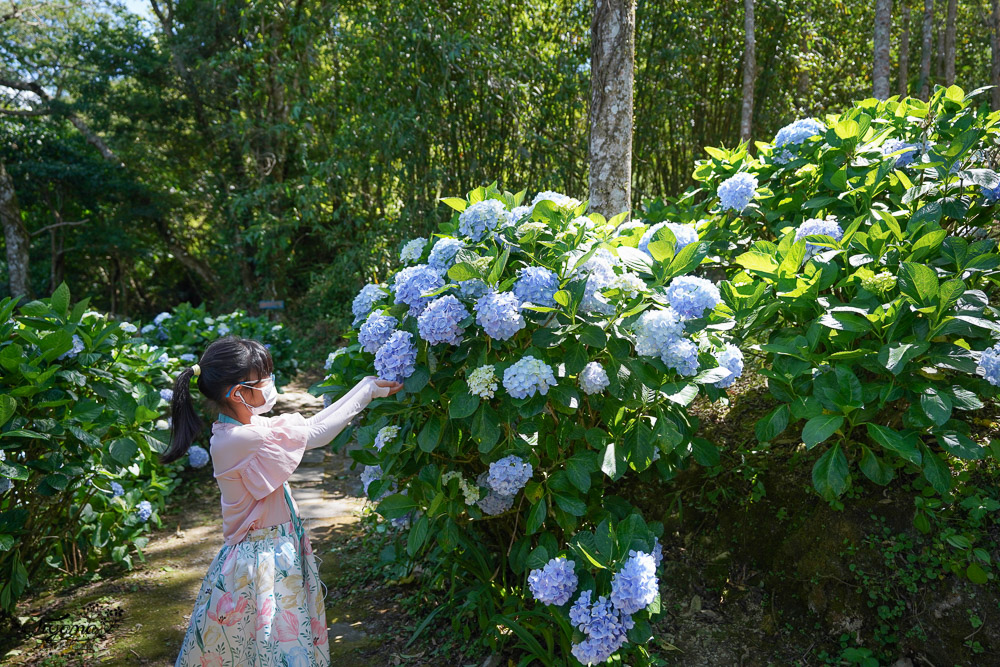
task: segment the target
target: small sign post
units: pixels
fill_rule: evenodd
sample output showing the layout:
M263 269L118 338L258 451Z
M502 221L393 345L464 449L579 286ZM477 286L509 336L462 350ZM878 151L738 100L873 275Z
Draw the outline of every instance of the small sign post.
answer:
M262 300L258 302L258 308L268 313L268 321L274 321L272 315L277 315L279 311L283 311L284 307L284 300Z

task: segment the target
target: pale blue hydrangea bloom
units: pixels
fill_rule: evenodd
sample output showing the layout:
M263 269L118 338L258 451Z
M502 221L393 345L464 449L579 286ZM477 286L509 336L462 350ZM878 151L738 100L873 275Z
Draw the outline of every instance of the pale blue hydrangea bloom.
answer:
M487 199L473 204L464 210L459 217L459 232L475 242L479 242L496 230L501 220L507 221L506 210L503 202L495 199Z
M518 271L518 278L513 287L513 292L520 301L548 307L555 307L556 303L553 296L559 288L559 280L557 275L552 271L546 268L537 266L525 266Z
M381 479L382 471L381 467L378 465L374 466L366 465L360 476L361 481L363 486L364 494L368 496L368 490L372 482Z
M196 355L189 353L185 353L180 355L179 359L186 362L195 362L197 359Z
M118 497L123 496L125 492L121 484L116 481L112 481L110 485L112 497Z
M434 297L425 297L420 295L425 292L433 292L445 284L440 272L425 264L418 264L401 269L394 277L393 288L396 304L407 304L410 308L409 315L416 317Z
M609 384L609 379L605 370L601 364L593 360L587 364L578 376L579 385L584 392L589 395L602 393Z
M486 282L477 278L468 279L458 282L459 294L464 298L472 300L478 299L487 293L489 288Z
M631 219L623 222L618 226L614 232L613 236L618 237L628 234L631 230L636 228L645 227L646 223L640 219Z
M379 430L374 441L374 445L375 449L380 451L384 446L396 438L400 431L400 427L396 425L387 425Z
M624 614L633 614L645 608L652 603L658 591L658 581L655 575L656 566L654 556L640 551L631 550L629 559L625 562L620 570L614 574L612 581L612 592L610 598L613 605Z
M788 146L797 146L811 137L825 134L827 128L823 123L811 118L807 118L797 120L779 130L774 140L774 145L776 149Z
M513 505L514 499L514 495L502 495L490 490L488 494L476 501L476 504L483 513L490 515L496 515L508 511ZM483 471L476 479L477 486L490 488L487 483L488 473Z
M203 447L196 445L192 445L188 451L188 457L190 466L196 468L201 468L209 462L210 458L209 454Z
M352 302L352 312L354 316L353 325L356 326L366 318L371 311L374 305L382 301L386 298L387 294L381 285L373 283L369 283L361 289Z
M374 355L396 330L399 321L394 317L377 312L371 312L360 328L358 334L358 342L366 352Z
M498 385L495 377L493 365L485 365L475 369L468 374L467 381L469 389L469 393L486 399L493 398Z
M691 243L696 243L699 239L698 234L694 226L690 225L667 222L661 222L652 226L644 233L639 242L638 249L650 256L652 256L648 249L648 245L652 242L654 236L658 230L665 227L674 235L675 239L674 254L679 253L683 248Z
M228 335L230 332L230 328L224 323L220 323L217 328L217 332L220 337Z
M567 209L575 209L582 203L578 200L554 191L544 191L538 193L532 201L531 206L533 207L543 200L551 201L557 207Z
M603 663L622 647L627 640L627 631L635 626L631 616L621 614L603 595L591 605L592 591L583 591L570 610L570 620L579 630L587 635L587 639L572 646L572 654L584 665Z
M981 353L980 360L977 367L977 373L981 373L986 381L995 386L1000 386L1000 343L990 348L988 348Z
M533 205L523 205L514 208L510 213L510 219L515 223L519 222L523 220L532 213Z
M328 356L325 361L324 366L325 370L330 370L336 358L347 352L346 347L341 347L328 354Z
M333 400L331 394L327 393L322 395L323 403L323 407L326 408L332 404Z
M888 155L905 149L907 151L900 154L895 157L895 168L901 168L906 167L912 163L919 153L920 146L916 144L911 144L898 139L893 138L885 142L881 148L882 155Z
M397 330L390 337L383 346L378 349L375 355L374 365L379 377L384 380L402 382L414 372L417 354L417 349L412 340L412 334L408 332Z
M643 313L635 324L634 329L636 336L636 353L643 356L660 356L663 351L675 343L684 333L683 323L678 313L671 308L659 310L648 310Z
M586 61L577 65L576 69L576 73L581 75L585 75L591 73L591 64L588 58Z
M512 397L520 399L532 396L537 392L543 395L547 394L549 387L556 385L556 379L550 366L531 355L526 355L510 366L504 371L503 384Z
M173 390L168 388L159 390L159 394L162 400L168 403L172 403L173 394Z
M662 546L658 539L654 537L654 546L652 552L656 568L659 569L662 559Z
M61 360L68 357L71 358L75 358L85 347L83 342L79 335L73 333L72 340L72 348L57 357L57 359Z
M758 182L756 177L746 172L739 172L725 181L718 187L718 195L722 210L734 210L739 214L746 208L754 197Z
M147 334L153 331L156 327L154 324L148 324L144 326L143 326L140 331L143 334Z
M427 242L426 238L420 237L407 242L402 249L400 259L402 263L407 264L419 261L422 255Z
M660 358L666 366L675 370L682 376L691 376L696 374L699 368L698 353L698 347L692 342L685 338L679 338L669 347L661 351Z
M431 344L448 343L456 346L461 343L464 330L460 323L470 315L465 306L453 295L448 294L437 298L428 305L418 317L418 328L420 337Z
M727 343L721 351L716 354L716 359L720 366L729 370L733 374L725 378L714 383L714 387L725 388L731 386L742 374L744 367L744 358L740 349L731 343Z
M616 311L614 305L602 294L602 290L612 287L617 279L617 275L613 269L615 257L605 249L600 249L573 273L579 272L587 276L587 280L583 297L579 307L582 312L610 315Z
M510 292L499 292L492 289L477 300L474 307L476 314L476 321L484 330L489 337L498 340L507 340L525 326L525 321L520 312L521 304L516 295Z
M432 247L428 259L428 265L434 268L443 274L451 266L455 259L458 251L464 247L464 243L457 239L449 237L442 237L437 240Z
M153 322L155 325L159 325L167 319L172 318L172 314L168 312L161 312L155 317Z
M574 563L562 556L553 558L542 568L534 569L529 573L528 580L529 587L535 599L544 604L549 605L561 606L567 603L575 591L578 585L578 578L574 570Z
M829 236L838 242L843 236L844 232L836 221L831 219L808 219L802 223L796 232L795 238L796 242L810 235L824 235ZM805 258L807 260L819 252L828 249L818 245L807 242Z
M144 500L137 504L137 515L140 521L145 522L149 519L152 513L152 508L151 504L148 500Z
M156 362L160 364L165 364L169 363L169 355L165 352L164 352L157 358Z
M720 293L717 287L710 281L703 278L692 276L681 276L672 280L665 291L665 296L670 305L682 318L693 319L702 317L706 312L714 309L721 301Z
M120 324L120 328L123 332L130 333L135 333L139 330L133 323L129 322L123 322Z
M487 482L490 488L499 495L515 495L531 478L533 471L532 465L515 455L510 455L490 464Z
M991 204L1000 200L1000 184L993 188L981 187L981 193L985 199L987 204Z

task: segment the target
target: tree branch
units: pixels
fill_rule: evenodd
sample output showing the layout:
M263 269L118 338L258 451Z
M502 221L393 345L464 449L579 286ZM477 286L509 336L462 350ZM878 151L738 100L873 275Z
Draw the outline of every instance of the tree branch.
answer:
M31 233L31 236L33 236L41 234L52 229L64 226L72 226L81 225L87 223L90 219L84 219L80 221L60 222L51 224L44 227Z

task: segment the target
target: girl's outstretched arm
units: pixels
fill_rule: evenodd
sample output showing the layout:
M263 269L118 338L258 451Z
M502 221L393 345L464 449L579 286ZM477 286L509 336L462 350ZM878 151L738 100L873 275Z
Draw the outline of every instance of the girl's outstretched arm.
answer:
M403 386L399 383L386 383L383 387L375 382L379 379L374 376L367 376L340 399L315 415L305 420L309 429L306 450L326 445L344 430L353 418L358 414L375 398L386 397L395 393Z

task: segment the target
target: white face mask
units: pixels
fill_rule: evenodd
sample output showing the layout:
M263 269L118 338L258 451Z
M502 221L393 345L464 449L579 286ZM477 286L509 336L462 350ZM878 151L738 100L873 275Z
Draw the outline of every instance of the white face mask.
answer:
M261 391L264 399L264 403L258 406L249 405L237 391L235 395L247 408L252 415L261 415L271 410L275 404L278 396L272 377L263 387L259 387L244 385L240 389L255 389Z

